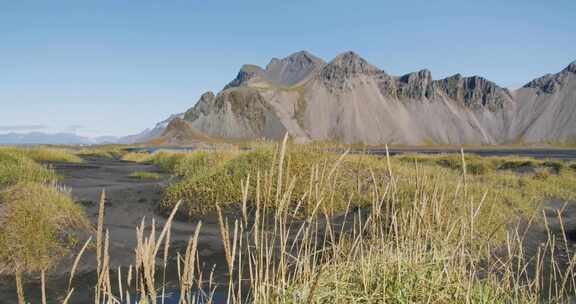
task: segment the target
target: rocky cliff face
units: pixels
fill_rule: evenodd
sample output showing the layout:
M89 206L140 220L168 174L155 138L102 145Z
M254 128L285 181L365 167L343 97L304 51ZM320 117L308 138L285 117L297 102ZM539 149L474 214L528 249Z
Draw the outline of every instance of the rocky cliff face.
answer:
M508 90L500 87L494 83L478 76L468 77L463 77L459 74L434 82L440 90L450 98L470 108L475 109L487 108L492 111L497 111L503 108L507 102L510 102L512 98Z
M282 59L272 59L265 69L251 65L244 65L235 79L216 95L209 91L202 95L196 105L185 113L184 119L191 127L207 135L226 138L281 138L286 131L299 141L322 140L336 140L348 143L380 144L385 143L414 144L433 143L452 144L473 144L518 142L567 141L576 139L576 62L571 64L561 72L536 79L517 91L511 92L480 76L464 77L458 74L444 79L434 80L430 71L424 70L397 77L388 74L352 52L343 53L327 63L306 52L299 52Z

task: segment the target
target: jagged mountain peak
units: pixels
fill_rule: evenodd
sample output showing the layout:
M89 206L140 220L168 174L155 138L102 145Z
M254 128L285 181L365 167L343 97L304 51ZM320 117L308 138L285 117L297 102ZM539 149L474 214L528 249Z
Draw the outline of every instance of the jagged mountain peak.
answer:
M413 99L426 98L432 98L434 89L432 85L433 81L431 71L424 69L417 72L409 73L402 76L398 78L397 83L395 84L397 88L395 93L397 98L401 98L405 97Z
M463 77L460 73L440 80L435 81L435 85L446 95L452 99L462 103L469 108L477 109L485 107L492 111L496 111L503 108L507 102L511 100L512 98L508 90L499 86L495 83L486 79L486 78L479 76Z
M335 67L341 68L347 73L355 74L366 73L375 73L380 72L380 70L366 61L366 60L351 50L338 55L328 64L328 68Z
M576 74L576 61L574 61L561 71L555 74L547 74L539 78L533 80L526 84L523 88L530 88L535 89L542 93L552 94L558 91L562 86L566 82L569 75Z
M268 71L273 68L275 64L282 62L298 63L302 63L303 65L310 64L320 64L324 63L324 61L307 51L303 50L291 54L286 57L281 59L273 58L267 66L266 69Z
M229 88L243 86L247 84L251 80L257 78L261 78L265 75L265 71L260 68L259 66L250 64L244 64L241 68L234 80L233 80L224 87L224 90Z
M288 56L282 59L273 58L267 66L266 69L266 74L267 80L275 84L285 86L291 86L305 79L315 70L325 64L323 60L313 55L306 51L299 51Z
M423 69L419 71L406 74L400 77L400 81L407 82L417 80L429 82L432 81L432 74L430 70L426 69Z
M256 65L248 64L243 65L234 80L227 84L224 89L243 86L247 86L251 83L256 82L264 82L272 85L287 86L293 85L307 78L314 71L325 64L324 61L306 51L299 51L288 56L282 59L273 58L264 69Z
M567 71L572 73L576 73L576 61L574 61L568 65L564 70L565 71Z
M330 88L344 88L347 80L359 75L375 75L383 72L352 51L348 51L338 55L321 69L320 77L326 86Z

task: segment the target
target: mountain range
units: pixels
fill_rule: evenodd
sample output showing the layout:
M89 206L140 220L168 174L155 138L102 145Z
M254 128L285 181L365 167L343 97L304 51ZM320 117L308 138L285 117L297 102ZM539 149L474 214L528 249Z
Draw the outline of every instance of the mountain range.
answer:
M34 132L25 133L11 132L12 133L0 134L0 144L7 145L27 145L42 144L65 145L85 145L104 144L117 143L119 139L116 137L109 136L95 137L88 137L82 136L72 133L56 133Z
M576 60L558 73L545 75L533 80L516 90L510 90L479 76L466 77L458 74L442 79L434 79L430 70L422 70L400 76L391 75L368 62L354 52L345 52L327 62L303 50L281 59L273 58L265 68L254 65L244 65L233 79L219 93L207 92L202 94L195 105L182 113L175 114L138 134L117 138L89 139L70 134L43 135L39 133L0 135L0 143L33 143L88 144L110 142L129 144L142 143L181 145L209 139L281 139L287 131L297 142L325 140L354 144L404 144L408 145L443 144L576 143Z
M177 117L185 121L194 132L215 138L238 139L268 138L279 139L287 132L297 141L330 140L348 143L380 144L387 143L414 145L429 144L496 144L519 143L571 143L576 141L576 61L558 73L544 75L515 90L510 90L479 76L466 77L458 74L442 79L434 79L429 69L398 76L390 75L353 52L345 52L327 62L303 50L282 59L273 58L265 68L253 65L243 65L235 78L216 94L209 92L204 93L193 107ZM169 119L149 133L147 139L155 137L167 126Z

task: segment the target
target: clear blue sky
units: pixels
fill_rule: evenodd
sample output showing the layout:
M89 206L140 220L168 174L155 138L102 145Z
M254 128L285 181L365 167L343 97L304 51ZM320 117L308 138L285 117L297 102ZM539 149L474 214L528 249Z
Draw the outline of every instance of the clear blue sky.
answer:
M84 135L120 135L133 133L150 126L172 113L184 111L195 103L200 94L208 90L218 91L233 78L243 63L265 65L271 57L281 57L304 48L327 61L345 50L353 50L380 68L397 75L425 68L431 69L434 79L457 73L481 75L503 86L517 87L538 76L560 70L576 58L576 0L540 1L298 1L229 1L203 0L174 1L146 0L50 1L0 0L0 133L12 130L74 131Z

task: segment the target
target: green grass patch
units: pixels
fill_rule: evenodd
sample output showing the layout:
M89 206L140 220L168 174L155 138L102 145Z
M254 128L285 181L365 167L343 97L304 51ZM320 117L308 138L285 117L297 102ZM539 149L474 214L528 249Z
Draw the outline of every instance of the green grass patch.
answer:
M0 148L0 153L4 153L17 154L25 156L35 161L40 162L58 162L79 163L83 161L71 151L66 149L46 147L24 148L11 148Z
M141 180L158 180L162 178L162 177L160 174L152 172L141 171L137 171L130 174L129 177Z
M0 149L0 189L3 187L16 184L22 182L27 182L48 183L57 179L57 176L54 171L44 166L37 163L19 151L14 152L9 150Z

